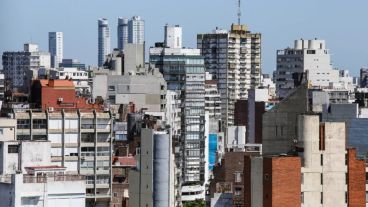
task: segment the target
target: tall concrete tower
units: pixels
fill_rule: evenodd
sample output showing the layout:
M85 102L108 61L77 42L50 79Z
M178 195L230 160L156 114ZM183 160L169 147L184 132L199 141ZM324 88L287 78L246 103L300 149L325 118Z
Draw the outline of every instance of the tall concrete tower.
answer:
M107 55L109 54L111 50L110 45L110 32L108 22L108 20L104 18L98 20L98 65L99 67L103 65Z

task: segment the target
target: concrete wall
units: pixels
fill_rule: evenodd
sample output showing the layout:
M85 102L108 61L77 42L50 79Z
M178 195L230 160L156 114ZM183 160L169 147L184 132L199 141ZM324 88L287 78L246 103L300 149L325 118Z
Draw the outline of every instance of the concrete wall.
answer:
M129 104L129 102L133 102L138 110L142 108L147 108L148 111L156 112L161 111L161 104L166 104L165 97L166 83L161 74L147 74L145 75L126 75L122 76L116 75L108 75L110 76L100 75L94 77L93 98L100 96L106 100L108 100L111 96L115 98L115 101L110 100L110 104Z
M0 141L16 140L15 139L15 130L17 123L16 119L1 118L0 121Z
M50 165L51 161L51 143L49 142L34 142L36 141L28 142L24 142L24 140L21 144L20 153L21 165L21 169L23 173L27 173L26 172L24 168L26 167L33 166L45 166Z
M250 161L251 166L251 170L250 175L251 176L250 183L251 189L250 187L251 197L250 195L251 201L251 207L262 207L263 205L263 158L261 157L253 157L255 158L251 158L251 163ZM247 197L247 195L244 196Z
M287 98L282 101L277 105L263 115L262 124L263 126L262 133L263 155L271 155L283 153L286 153L293 149L294 141L297 137L296 133L297 123L297 116L307 111L308 107L308 94L307 85L303 84L292 94Z
M230 149L231 148L235 148L240 147L245 145L246 140L245 136L246 128L245 126L229 126L227 130L226 142L226 146L225 147Z
M144 44L129 44L129 43L124 46L124 75L128 75L130 73L136 73L138 67L144 68Z
M304 148L302 168L303 179L302 184L302 189L304 200L303 207L318 206L321 204L324 206L346 206L345 199L345 193L347 192L346 177L347 168L345 164L345 123L335 123L327 122L320 125L318 116L301 115L299 118L299 126L298 135L299 133L298 145Z

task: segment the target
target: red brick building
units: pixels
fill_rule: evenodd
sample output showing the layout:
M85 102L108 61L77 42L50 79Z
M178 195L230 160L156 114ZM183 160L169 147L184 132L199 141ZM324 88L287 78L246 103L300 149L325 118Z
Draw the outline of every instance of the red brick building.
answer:
M30 102L34 103L36 108L48 109L52 108L56 110L59 109L103 109L103 106L100 104L91 104L87 98L81 97L77 97L75 87L72 80L51 80L53 79L48 80L44 79L45 80L34 80L31 87L31 97Z
M244 178L243 174L244 166L244 156L251 154L247 152L227 152L222 159L221 164L214 165L213 174L213 178L210 183L210 194L211 198L216 197L215 194L227 193L230 197L228 199L232 206L236 207L240 207L244 206Z
M112 193L111 206L114 207L128 207L129 205L129 170L136 167L136 161L134 157L132 156L124 156L122 157L115 157L113 158L112 169L113 180L112 187Z

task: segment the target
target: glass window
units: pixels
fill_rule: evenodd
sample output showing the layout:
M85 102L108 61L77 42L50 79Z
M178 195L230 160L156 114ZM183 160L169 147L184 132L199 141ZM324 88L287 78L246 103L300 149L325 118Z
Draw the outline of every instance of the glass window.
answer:
M19 151L19 146L17 145L8 145L8 153L18 153Z
M108 90L111 91L115 91L115 86L109 86Z

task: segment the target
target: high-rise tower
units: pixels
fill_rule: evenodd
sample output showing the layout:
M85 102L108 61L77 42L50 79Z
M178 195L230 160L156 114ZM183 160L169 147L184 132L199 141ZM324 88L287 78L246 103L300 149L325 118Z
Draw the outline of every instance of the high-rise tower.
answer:
M247 29L246 25L231 25L231 31L217 29L211 34L197 34L197 48L201 50L201 55L205 57L206 70L211 74L214 80L218 80L218 89L221 99L221 117L224 128L225 128L234 124L234 116L235 102L240 99L248 99L248 89L260 87L261 83L261 78L262 74L261 69L261 34L257 33L252 33Z
M109 54L111 49L110 48L110 32L108 22L108 20L104 18L98 20L98 65L99 67L103 65L107 54Z
M49 41L49 52L51 56L51 67L56 68L60 67L59 66L59 63L61 63L63 58L63 33L61 32L49 32L49 37L48 35Z
M118 49L123 50L125 45L128 43L128 19L126 18L120 18L122 17L118 18L117 37L118 35Z
M129 43L138 44L143 44L145 40L144 34L145 34L144 28L145 23L143 19L139 16L133 16L128 22L128 41Z

